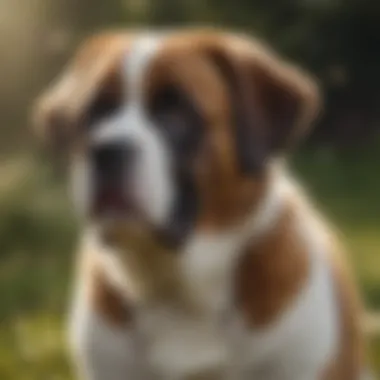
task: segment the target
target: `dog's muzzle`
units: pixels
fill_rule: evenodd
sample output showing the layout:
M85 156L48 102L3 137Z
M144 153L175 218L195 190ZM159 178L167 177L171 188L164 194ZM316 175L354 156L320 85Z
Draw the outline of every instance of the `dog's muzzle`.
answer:
M90 154L93 170L93 183L94 189L92 203L92 213L94 217L115 216L125 216L132 211L134 204L130 190L130 183L132 175L133 163L136 157L136 148L130 144L123 142L113 142L95 146L91 148Z

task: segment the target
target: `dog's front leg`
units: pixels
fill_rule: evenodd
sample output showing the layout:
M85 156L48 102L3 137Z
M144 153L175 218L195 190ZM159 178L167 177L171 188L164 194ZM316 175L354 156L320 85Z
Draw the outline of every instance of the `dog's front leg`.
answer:
M92 310L88 304L76 305L70 323L70 347L75 368L78 374L78 380L146 380L146 375L142 372L146 372L137 348L138 344L133 331L125 324L116 325L109 322Z

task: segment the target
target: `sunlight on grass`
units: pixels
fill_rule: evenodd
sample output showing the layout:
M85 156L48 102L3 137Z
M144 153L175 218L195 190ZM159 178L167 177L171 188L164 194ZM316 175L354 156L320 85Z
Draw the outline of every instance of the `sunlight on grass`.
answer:
M373 339L370 343L370 356L371 362L373 366L373 370L375 371L375 374L377 374L376 379L380 379L380 336L379 338Z
M16 316L11 322L0 325L0 378L10 380L67 380L72 379L66 358L64 334L61 323L56 316L40 315L32 315L30 316Z

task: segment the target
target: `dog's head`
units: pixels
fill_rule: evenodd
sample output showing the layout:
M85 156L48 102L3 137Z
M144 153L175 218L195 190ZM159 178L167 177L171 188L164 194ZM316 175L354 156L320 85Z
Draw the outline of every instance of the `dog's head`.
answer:
M39 132L58 150L64 150L71 162L75 200L86 218L99 220L115 216L143 221L164 233L175 241L179 241L195 228L217 228L235 223L251 210L255 201L265 189L267 171L271 161L280 156L307 130L318 109L318 95L314 83L303 73L278 57L267 48L248 38L211 31L183 31L178 33L122 34L107 34L96 37L85 43L59 79L39 100L37 110Z

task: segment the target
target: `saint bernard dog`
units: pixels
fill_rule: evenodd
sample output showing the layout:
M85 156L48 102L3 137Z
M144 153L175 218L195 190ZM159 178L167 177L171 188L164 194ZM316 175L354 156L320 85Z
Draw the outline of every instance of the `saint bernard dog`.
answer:
M187 29L178 31L155 31L105 32L86 41L61 76L36 103L36 121L42 137L65 155L68 163L75 207L82 222L82 232L77 256L76 276L69 327L70 344L78 378L88 380L357 380L365 378L366 358L360 323L362 308L351 274L330 227L320 217L287 171L284 157L309 128L318 115L320 102L317 86L309 76L254 39L246 36L209 29ZM115 220L140 227L146 233L132 249L113 244L105 233ZM141 248L152 235L154 242L147 251ZM159 286L166 281L166 294Z

